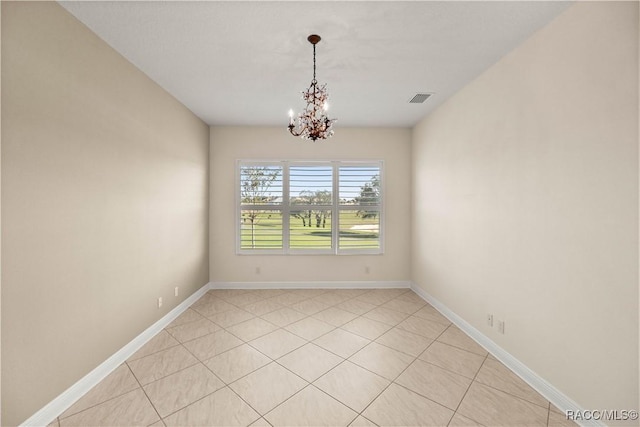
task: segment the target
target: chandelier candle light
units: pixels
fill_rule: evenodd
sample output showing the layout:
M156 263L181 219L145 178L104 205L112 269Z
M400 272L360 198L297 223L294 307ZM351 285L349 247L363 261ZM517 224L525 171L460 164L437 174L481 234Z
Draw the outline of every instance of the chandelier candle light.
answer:
M332 126L336 119L329 119L326 115L328 94L326 88L326 84L320 86L316 79L316 44L321 40L320 36L313 34L306 39L313 45L313 79L309 88L302 92L302 99L306 101L306 107L297 117L298 121L297 128L293 118L294 114L292 109L289 112L289 123L288 128L291 134L308 140L315 141L319 139L323 140L332 136L334 132Z

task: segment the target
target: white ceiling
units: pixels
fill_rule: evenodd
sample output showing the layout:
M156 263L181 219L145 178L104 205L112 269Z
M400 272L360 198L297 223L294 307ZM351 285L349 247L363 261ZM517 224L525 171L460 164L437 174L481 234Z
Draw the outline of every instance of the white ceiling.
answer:
M267 125L286 126L288 109L298 111L304 107L300 92L309 85L312 77L312 47L305 38L315 32L323 37L317 47L317 79L326 84L330 95L329 117L338 119L336 126L412 126L431 111L568 7L568 2L515 1L511 2L381 2L196 1L71 1L60 4L131 62L210 125ZM423 105L407 103L418 92L435 92Z

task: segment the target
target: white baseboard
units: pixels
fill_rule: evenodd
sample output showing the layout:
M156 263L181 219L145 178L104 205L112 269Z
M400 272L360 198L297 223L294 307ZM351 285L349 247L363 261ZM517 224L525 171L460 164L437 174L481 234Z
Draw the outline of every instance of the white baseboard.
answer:
M211 289L370 289L393 288L411 288L411 282L407 281L316 281L286 282L276 281L278 282L212 282Z
M61 414L131 356L152 338L169 324L210 289L212 284L208 283L197 291L123 347L97 367L90 372L29 418L20 425L23 426L47 426L57 417Z
M586 411L575 402L506 351L485 335L452 311L445 305L413 283L411 283L411 289L422 298L430 304L454 324L468 335L539 393L565 414L569 411L584 413ZM582 427L607 427L602 421L593 420L579 420L575 422Z

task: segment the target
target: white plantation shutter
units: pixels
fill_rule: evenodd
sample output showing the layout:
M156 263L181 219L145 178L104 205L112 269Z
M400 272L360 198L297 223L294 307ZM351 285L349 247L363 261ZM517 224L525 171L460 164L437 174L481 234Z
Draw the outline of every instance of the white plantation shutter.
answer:
M382 215L383 211L382 188L382 162L332 161L299 162L295 161L267 162L239 161L237 171L238 253L333 254L347 254L382 253Z
M355 250L364 251L379 251L381 247L380 235L381 213L381 165L369 165L357 166L339 166L339 227L338 250L343 251Z
M299 165L291 164L289 168L289 192L290 196L289 235L289 248L296 249L331 250L333 246L332 241L332 229L331 218L334 204L333 197L333 165Z
M239 212L240 219L239 232L240 249L248 249L259 250L283 248L283 214L282 210L283 204L283 166L267 165L253 164L255 165L241 165L239 169L240 177L239 181L240 185L239 192L240 207Z

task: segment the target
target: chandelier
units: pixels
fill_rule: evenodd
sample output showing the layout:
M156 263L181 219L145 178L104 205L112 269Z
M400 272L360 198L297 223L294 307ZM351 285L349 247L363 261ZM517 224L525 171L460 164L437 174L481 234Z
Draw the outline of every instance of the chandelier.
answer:
M316 79L316 44L321 40L320 36L313 34L306 39L313 45L313 79L309 88L302 92L302 99L306 101L306 108L297 116L297 127L294 121L294 115L293 110L289 110L289 123L288 128L291 134L295 136L299 136L304 139L315 141L319 139L323 140L332 136L334 132L332 126L336 119L329 119L326 115L328 94L326 88L326 84L320 86Z

